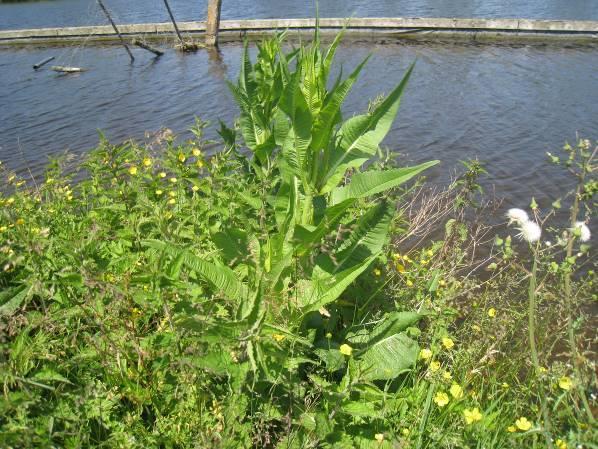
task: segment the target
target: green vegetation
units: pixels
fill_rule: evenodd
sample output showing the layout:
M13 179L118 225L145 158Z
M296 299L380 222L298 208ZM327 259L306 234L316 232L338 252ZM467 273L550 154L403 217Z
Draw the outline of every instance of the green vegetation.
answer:
M578 171L579 188L542 213L533 201L535 219L554 242L531 238L522 218L515 219L531 246L520 248L507 235L497 236L477 218L485 211L477 180L485 172L477 162L468 163L462 176L444 190L431 193L415 179L437 161L401 168L378 148L395 118L412 66L394 91L371 103L367 113L344 120L340 108L365 62L344 79L328 80L340 36L323 52L317 34L314 43L285 53L282 34L259 45L255 64L245 50L239 82L230 85L242 113L234 130L221 124L222 150L207 158L202 134L207 123L196 121L193 140L179 144L170 133L147 145L112 145L104 139L73 171L58 159L48 168L44 182L30 183L5 171L7 185L0 199L0 447L236 448L449 448L594 447L595 373L591 340L594 272L590 268L587 228L575 223L590 212L596 187L594 152L587 140L567 148L565 161L551 155L554 162ZM572 231L548 228L556 209L572 201ZM429 234L440 225L444 232L433 240Z

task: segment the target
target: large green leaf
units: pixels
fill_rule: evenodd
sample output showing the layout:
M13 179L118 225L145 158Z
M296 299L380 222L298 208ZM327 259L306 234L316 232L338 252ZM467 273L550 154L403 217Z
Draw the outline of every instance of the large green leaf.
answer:
M372 345L356 356L361 374L361 380L387 380L392 379L404 372L408 371L416 362L419 351L419 347L417 343L403 333L399 333L385 338Z
M413 167L409 167L380 171L372 170L355 174L348 185L334 189L330 195L330 204L333 205L340 203L350 198L362 198L370 196L398 186L399 185L406 182L426 169L439 163L439 161L433 160Z
M335 272L342 271L352 266L360 264L372 255L380 252L388 240L388 234L391 221L393 216L393 212L386 202L384 201L372 208L356 221L349 236L337 250L334 254L333 258L336 264Z
M304 280L298 282L297 289L297 294L300 308L304 314L309 312L318 310L327 304L335 301L356 278L365 271L376 258L379 254L374 254L357 265L353 266L346 270L333 274L326 273L320 270L314 270L314 275L310 281Z
M414 67L412 64L400 83L372 113L353 117L345 122L339 131L338 144L331 153L327 169L324 176L319 181L319 193L326 193L332 190L342 178L348 168L360 166L376 153L381 142L389 131L398 111L402 94Z
M222 292L226 296L231 299L241 300L247 297L247 288L243 283L239 281L235 272L228 267L207 261L199 257L192 254L188 250L181 249L167 243L155 240L146 240L141 242L143 246L162 251L175 257L182 257L183 264L194 271L217 290Z
M415 312L392 312L385 315L375 327L371 331L365 326L360 326L348 333L345 339L353 346L358 347L366 347L371 346L381 340L403 331L418 322L425 315Z

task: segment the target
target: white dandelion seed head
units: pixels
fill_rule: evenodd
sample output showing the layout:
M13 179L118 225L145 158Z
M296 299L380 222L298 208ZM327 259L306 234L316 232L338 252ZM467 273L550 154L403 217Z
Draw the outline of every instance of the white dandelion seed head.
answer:
M587 225L583 222L580 221L575 223L575 228L580 230L580 238L581 242L585 242L589 241L591 237L591 233L590 230Z
M549 247L552 245L551 241L546 241L545 244L548 248Z
M530 220L529 219L527 212L521 209L517 208L512 208L508 210L506 215L509 220L509 224L510 224L514 222L520 224L522 224Z
M541 235L541 230L540 226L536 223L532 221L527 221L520 224L519 228L518 228L521 232L517 235L520 239L525 240L530 243L536 242L540 239Z

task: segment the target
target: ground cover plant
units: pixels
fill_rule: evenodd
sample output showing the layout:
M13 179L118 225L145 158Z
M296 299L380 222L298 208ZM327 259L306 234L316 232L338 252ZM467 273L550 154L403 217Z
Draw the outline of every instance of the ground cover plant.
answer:
M239 79L230 85L241 113L236 127L220 126L220 150L208 158L203 137L206 124L198 119L192 129L195 138L181 143L166 131L145 145L132 142L114 145L105 140L79 164L56 159L42 180L28 181L7 171L0 215L0 447L315 448L445 448L595 447L594 275L588 226L595 190L595 145L583 140L565 148L565 157L550 155L552 162L575 172L577 189L543 210L533 201L529 212L509 210L509 219L519 231L482 225L475 214L485 207L477 180L485 170L473 160L447 189L431 193L416 179L438 161L403 168L379 148L395 117L413 65L392 92L372 102L366 113L345 118L340 109L366 60L345 78L329 79L340 35L326 48L317 34L312 43L285 51L283 34L260 43L254 63L245 48ZM570 224L556 228L558 210L570 204ZM440 225L445 232L432 240L429 232ZM517 231L525 239L521 246L511 238Z

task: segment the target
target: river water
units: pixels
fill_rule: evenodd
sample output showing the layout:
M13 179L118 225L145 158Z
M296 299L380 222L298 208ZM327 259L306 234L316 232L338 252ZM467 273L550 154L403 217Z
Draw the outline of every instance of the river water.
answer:
M399 116L384 144L411 163L440 158L442 166L429 173L432 182L444 182L461 161L478 157L490 172L483 184L505 198L507 205L526 206L532 196L545 208L571 184L566 174L545 162L545 151L557 152L565 141L574 141L576 134L598 140L598 45L557 44L527 45L377 41L346 41L339 50L338 59L346 73L371 52L372 56L344 107L347 115L366 109L368 100L393 89L412 60L418 62L404 97ZM0 47L0 160L18 172L40 173L49 156L68 150L81 154L96 145L98 128L115 142L131 137L142 141L145 132L167 127L184 135L196 115L216 123L219 118L231 124L238 112L224 80L237 77L242 47L229 43L221 46L221 61L213 60L204 50L190 55L170 50L158 61L142 50L135 50L136 62L130 66L126 52L117 45L89 45L73 47ZM408 2L387 0L378 2L320 2L322 16L505 16L598 18L598 2L593 1L432 1ZM0 28L82 24L94 17L101 24L92 1L55 0L44 2L0 4ZM309 16L309 3L224 0L223 17L285 17ZM164 20L158 1L105 0L123 22ZM34 72L30 66L48 56L56 56L56 64L83 66L89 70L81 74L60 76L46 69ZM202 19L203 2L170 0L180 19ZM155 10L134 6L155 2Z

